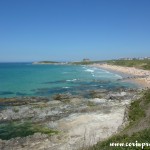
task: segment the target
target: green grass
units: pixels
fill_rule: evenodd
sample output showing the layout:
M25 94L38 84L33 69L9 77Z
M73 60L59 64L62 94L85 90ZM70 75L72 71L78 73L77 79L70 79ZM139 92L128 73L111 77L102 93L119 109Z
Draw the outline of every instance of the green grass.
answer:
M150 59L146 59L142 60L132 59L134 60L115 60L101 61L95 61L83 62L85 61L77 62L72 62L69 64L78 65L90 65L96 63L106 63L114 65L122 66L131 67L142 68L140 69L150 70Z
M144 96L142 97L144 105L149 104L150 102L150 90L146 90L148 91L144 92Z
M106 62L109 64L116 65L130 67L134 67L143 69L148 70L150 70L150 60L149 59L139 60L135 60L137 59L133 60L111 60Z
M116 135L113 136L108 139L101 142L99 142L95 145L90 147L84 148L82 149L87 150L128 150L141 149L141 147L110 147L110 143L135 143L137 140L139 144L140 143L150 143L150 123L146 121L148 128L140 127L139 131L135 131L133 130L134 128L138 129L139 125L141 120L147 121L147 117L148 119L150 116L148 109L149 111L150 109L150 89L148 90L141 94L144 95L139 99L132 102L130 107L129 110L128 115L130 123L129 124L125 129ZM150 149L150 147L146 147L143 149Z
M148 129L143 130L139 132L137 132L135 133L130 136L126 135L127 134L121 135L117 135L112 137L105 141L101 142L100 142L94 146L86 149L84 150L128 150L126 149L133 150L131 149L136 150L134 149L138 150L137 149L141 150L141 147L128 147L114 146L110 146L110 143L136 143L136 141L139 143L150 143L150 128ZM145 150L147 148L147 149L149 148L150 150L150 147L146 147L145 146Z
M58 132L59 131L55 131L37 124L34 124L30 122L21 123L15 122L9 122L11 123L1 124L0 127L0 139L7 140L12 139L10 138L21 137L25 137L29 135L33 135L35 133L39 132L45 134L51 135L53 134L57 134Z
M131 103L130 111L129 112L129 118L130 122L134 122L145 116L145 111L141 108L140 104L140 100L136 101L133 101L135 102Z
M69 64L78 65L90 65L96 63L101 63L105 61L91 61L87 62L81 61L79 62L72 62Z
M60 62L52 61L41 61L37 63L43 63L47 64L51 63L51 64L55 63L59 63Z

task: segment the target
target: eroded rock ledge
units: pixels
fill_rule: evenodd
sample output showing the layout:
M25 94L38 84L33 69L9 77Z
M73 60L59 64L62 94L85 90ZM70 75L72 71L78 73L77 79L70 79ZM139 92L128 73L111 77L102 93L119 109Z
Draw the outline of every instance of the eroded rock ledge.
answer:
M16 150L30 150L28 149L37 150L67 150L65 149L74 150L79 149L79 148L95 144L99 141L109 137L110 136L115 133L123 127L125 121L127 121L126 106L130 105L131 101L139 97L139 90L133 90L121 90L111 91L101 90L89 91L90 98L84 98L79 96L75 96L68 94L61 94L53 96L51 99L46 98L34 97L14 98L4 99L0 99L1 108L0 115L0 123L1 121L0 134L1 139L0 142L0 150L11 150L12 148ZM22 132L27 130L30 134L22 137L17 136L9 139L9 137L3 136L6 132L3 131L8 124L11 124L12 130L15 125L16 130L21 128L17 125L21 123L21 126ZM30 124L24 124L28 122ZM28 127L22 125L23 124Z

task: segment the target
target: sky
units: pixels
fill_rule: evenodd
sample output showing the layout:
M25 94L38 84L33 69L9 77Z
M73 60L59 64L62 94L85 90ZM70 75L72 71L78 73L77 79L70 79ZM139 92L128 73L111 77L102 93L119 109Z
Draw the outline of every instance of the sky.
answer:
M113 59L125 57L141 57L150 56L150 0L0 0L0 62L13 62L36 61L46 60L59 61L79 61L84 58L88 58L92 60L96 60Z

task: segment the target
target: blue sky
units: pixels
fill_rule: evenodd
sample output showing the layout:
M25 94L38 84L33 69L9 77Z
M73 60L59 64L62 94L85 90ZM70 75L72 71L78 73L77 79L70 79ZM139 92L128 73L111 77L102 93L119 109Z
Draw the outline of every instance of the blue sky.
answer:
M89 58L93 60L109 59L121 57L129 57L150 56L150 0L0 0L0 62L5 61L36 61L40 60L75 61L85 58Z

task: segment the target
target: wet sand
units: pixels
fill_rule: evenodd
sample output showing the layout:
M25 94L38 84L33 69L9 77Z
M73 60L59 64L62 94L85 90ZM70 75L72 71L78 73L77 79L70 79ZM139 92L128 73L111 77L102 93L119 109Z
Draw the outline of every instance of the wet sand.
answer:
M96 67L110 71L112 71L112 72L120 74L123 78L123 81L131 82L134 83L143 88L147 88L148 87L149 89L150 85L150 71L141 69L139 69L132 67L125 67L112 65L104 64L94 64L90 66Z

